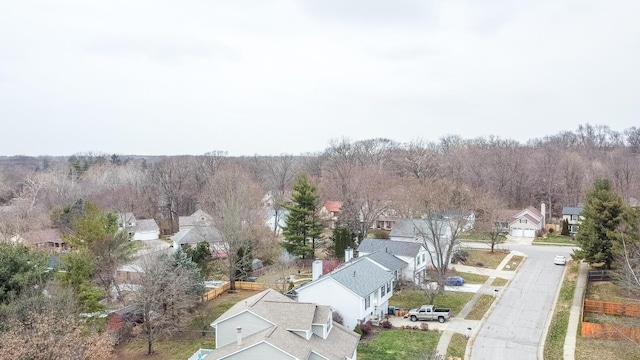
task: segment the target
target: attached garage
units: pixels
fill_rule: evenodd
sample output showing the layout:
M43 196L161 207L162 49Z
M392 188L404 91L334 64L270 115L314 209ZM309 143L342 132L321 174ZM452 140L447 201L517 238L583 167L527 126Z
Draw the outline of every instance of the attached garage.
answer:
M535 237L535 230L533 229L524 229L523 232L523 236L526 237Z
M512 228L511 231L511 236L518 237L522 237L524 233L522 228Z

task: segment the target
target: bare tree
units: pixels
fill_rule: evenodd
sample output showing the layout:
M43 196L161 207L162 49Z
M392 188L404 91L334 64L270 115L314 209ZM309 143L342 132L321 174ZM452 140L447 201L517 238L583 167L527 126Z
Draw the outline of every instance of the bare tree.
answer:
M170 231L175 234L178 216L184 201L188 196L187 191L190 179L193 173L190 167L191 163L187 157L173 157L164 159L161 161L152 165L148 172L149 180L149 184L155 187L157 193L157 197L165 215L169 221L170 225Z
M251 263L253 259L253 252L259 239L258 237L265 228L265 216L260 204L261 194L260 189L256 182L252 180L249 172L238 164L227 164L216 173L203 195L203 203L210 210L214 220L214 225L221 235L222 240L221 244L226 252L226 258L223 263L223 267L230 280L230 289L235 290L235 279L245 277L251 269Z
M298 165L293 155L284 154L276 157L255 157L254 160L256 176L260 179L263 187L267 191L271 198L271 206L274 211L275 217L273 232L274 236L277 234L280 220L283 215L283 211L282 204L288 200L286 195L287 191L291 188L298 169Z
M415 185L410 193L412 197L409 201L412 205L412 213L418 216L413 219L415 228L429 255L433 267L437 275L437 281L442 292L448 266L457 244L459 235L469 228L471 217L477 206L477 200L473 191L465 186L460 184L443 180L429 184L419 183Z
M155 340L160 337L169 335L185 328L188 324L188 312L194 305L204 288L197 264L193 263L183 251L177 250L172 256L164 253L158 255L154 253L142 257L138 262L140 270L137 282L137 287L133 297L133 303L141 310L143 318L142 333L147 342L147 354L153 353L153 345Z
M480 196L476 202L477 206L476 211L475 228L487 234L486 243L490 246L491 252L494 252L495 248L502 240L502 229L501 222L505 220L501 218L501 214L505 207L504 201L492 195L485 193Z
M435 144L431 143L427 143L422 140L415 140L405 145L397 151L395 159L395 164L400 174L412 176L417 179L426 180L430 180L439 178L443 176L440 162L440 158Z

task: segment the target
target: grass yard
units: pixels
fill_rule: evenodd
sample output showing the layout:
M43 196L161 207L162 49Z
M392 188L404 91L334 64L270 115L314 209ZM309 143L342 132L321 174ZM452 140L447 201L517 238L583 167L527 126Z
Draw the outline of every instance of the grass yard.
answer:
M432 354L436 349L441 333L434 331L406 330L407 329L397 329L393 330L384 330L371 340L364 339L359 342L358 349L358 360L414 360L427 358L426 355Z
M189 358L192 354L200 348L215 348L215 342L212 331L209 324L237 302L253 295L258 291L240 290L236 293L230 294L224 294L210 301L198 304L194 312L194 316L189 327L184 331L173 335L168 339L159 339L154 342L153 346L154 352L151 356L147 356L147 342L140 335L137 339L118 345L115 350L117 358L123 360L134 360L143 357L147 357L156 360L185 359ZM202 336L202 329L206 329L205 336Z
M489 277L485 275L482 275L470 273L456 271L452 271L448 273L448 276L452 276L455 275L463 277L466 283L473 284L484 284Z
M575 290L579 265L571 261L567 266L569 267L566 272L565 276L555 308L553 316L547 334L544 350L544 359L563 359L563 349L567 331L569 317Z
M465 232L459 235L458 239L461 241L474 242L490 242L490 237L487 233L476 230L470 230L472 231ZM498 237L497 242L498 244L502 243L506 240L506 236L501 233Z
M471 320L481 320L484 315L488 310L494 300L494 296L490 295L482 294L472 309L469 313L465 318Z
M594 300L609 301L621 301L626 302L631 300L625 299L623 294L620 288L614 283L610 281L596 281L588 283L586 294L586 298Z
M429 304L428 296L424 290L414 289L405 289L401 290L395 291L393 295L389 300L389 305L409 309L418 307L424 304ZM474 293L458 292L446 292L441 295L436 295L434 302L435 306L441 308L450 308L456 315L472 297Z
M589 338L584 338L578 335L576 345L575 359L586 360L600 360L604 359L611 360L640 360L640 346L631 342L623 340L612 340Z
M495 278L491 285L492 286L502 286L506 285L506 284L508 280L503 278Z
M576 241L569 236L560 235L558 231L551 234L548 234L546 238L544 237L536 237L533 242L534 245L538 244L539 245L546 243L557 245L569 245L573 246L576 245Z
M468 340L464 335L458 333L454 333L452 337L447 350L447 357L456 357L462 359L464 359L467 344Z
M510 262L507 264L505 266L502 270L509 271L515 271L520 264L524 258L523 256L513 255ZM507 267L508 265L508 269Z
M494 250L493 254L489 250L475 249L466 250L468 254L467 260L462 264L471 266L484 267L493 269L497 268L497 267L508 254L510 252L503 250Z

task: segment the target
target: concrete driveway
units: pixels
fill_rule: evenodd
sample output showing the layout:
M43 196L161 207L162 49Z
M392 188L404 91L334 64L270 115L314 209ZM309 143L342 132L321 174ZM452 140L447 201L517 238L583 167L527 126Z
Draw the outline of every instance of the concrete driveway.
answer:
M520 360L537 359L538 349L542 343L553 309L554 302L562 280L565 267L552 264L555 255L560 254L567 256L572 252L572 248L557 246L536 246L515 244L510 242L502 246L511 250L516 250L527 254L527 258L515 276L490 315L475 337L471 350L471 359L516 359Z

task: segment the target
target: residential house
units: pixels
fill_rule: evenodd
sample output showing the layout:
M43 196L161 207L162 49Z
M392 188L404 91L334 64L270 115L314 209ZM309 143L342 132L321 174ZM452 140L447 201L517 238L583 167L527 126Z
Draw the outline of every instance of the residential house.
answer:
M223 258L227 256L227 250L228 246L223 240L222 235L218 229L213 226L213 217L202 210L198 210L191 215L179 217L179 231L171 237L174 248L187 247L196 247L199 242L208 242L213 256Z
M311 302L330 306L343 317L345 326L349 329L354 329L356 325L377 318L381 318L388 308L388 300L393 295L394 272L369 257L365 256L351 259L347 257L345 264L325 275L321 275L322 271L322 260L316 260L313 264L313 281L302 285L291 290L290 295L301 302Z
M538 230L543 230L545 225L544 204L542 204L540 211L532 206L530 206L521 210L503 210L499 213L498 220L496 224L500 231L507 232L512 236L519 237L535 237Z
M268 228L272 231L278 235L282 233L282 229L285 225L285 220L290 211L283 209L278 210L270 209L266 209L266 219L265 223Z
M387 230L391 230L395 224L396 221L400 218L397 213L394 209L389 207L389 208L384 209L381 213L376 219L372 227L372 228L376 229Z
M333 312L330 307L306 302L297 302L270 288L234 305L211 324L215 331L215 349L200 349L189 358L189 360L237 359L338 360L357 360L357 347L360 336L356 333L333 321Z
M140 240L142 241L159 239L160 234L160 230L155 220L153 219L145 219L137 220L133 213L118 213L118 229L122 231L126 231L131 237L132 240Z
M562 212L562 218L564 223L565 219L568 223L568 230L571 235L578 233L579 226L584 219L580 214L582 213L584 207L578 206L574 207L563 207Z
M416 242L398 241L383 239L364 238L358 248L359 256L367 256L380 251L391 254L406 263L406 266L402 268L402 271L397 274L396 281L410 281L418 284L422 282L426 277L427 264L429 263L427 251L423 244Z
M323 205L319 211L319 218L324 221L326 226L332 229L334 228L338 220L338 216L341 211L342 202L338 201L326 201Z
M67 246L62 239L60 230L52 228L50 229L46 229L29 231L18 235L14 235L11 239L14 243L21 243L36 248L46 250L52 253L60 253L66 250Z

